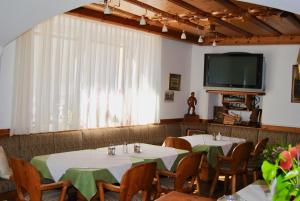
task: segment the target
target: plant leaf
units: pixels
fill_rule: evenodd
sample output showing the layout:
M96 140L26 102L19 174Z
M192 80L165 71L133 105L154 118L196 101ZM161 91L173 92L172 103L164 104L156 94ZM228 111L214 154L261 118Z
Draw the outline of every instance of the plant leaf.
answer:
M288 180L298 176L299 174L299 170L297 169L290 171L285 175L284 180Z
M262 166L261 170L262 168L263 176L264 180L268 182L269 183L276 177L277 169L278 171L278 166L275 165L270 163L271 162L265 161L264 161L262 165Z

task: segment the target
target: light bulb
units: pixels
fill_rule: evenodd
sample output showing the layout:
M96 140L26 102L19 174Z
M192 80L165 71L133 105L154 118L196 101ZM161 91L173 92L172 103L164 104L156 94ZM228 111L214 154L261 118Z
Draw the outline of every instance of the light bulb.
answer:
M182 31L181 38L183 40L187 39L186 38L186 36L185 31Z
M162 28L162 32L168 32L168 29L165 23Z
M146 21L143 14L140 19L140 20L139 24L142 25L146 25Z
M216 47L217 45L216 41L214 40L212 44L213 47Z
M203 43L203 39L201 35L200 34L198 41L198 43Z
M111 10L108 5L108 2L105 3L104 14L107 15L111 14Z

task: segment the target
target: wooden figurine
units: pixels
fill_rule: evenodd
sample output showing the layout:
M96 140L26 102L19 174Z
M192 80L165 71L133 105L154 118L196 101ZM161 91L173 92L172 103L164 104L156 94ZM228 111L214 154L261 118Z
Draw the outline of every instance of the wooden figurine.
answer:
M197 99L195 97L195 93L193 92L191 92L191 96L187 99L188 109L187 114L191 114L190 113L192 109L192 115L195 115L195 106L197 103Z

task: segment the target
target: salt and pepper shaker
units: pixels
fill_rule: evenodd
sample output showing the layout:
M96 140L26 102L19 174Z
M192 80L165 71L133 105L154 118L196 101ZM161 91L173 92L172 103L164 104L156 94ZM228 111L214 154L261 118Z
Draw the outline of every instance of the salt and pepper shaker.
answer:
M216 140L218 140L218 141L222 139L222 136L220 132L219 132L217 136L216 135Z
M112 156L115 155L115 146L114 148L113 144L110 144L108 148L108 155Z
M123 145L122 149L123 153L128 153L128 147L126 142L124 142Z
M134 152L136 153L140 153L141 151L140 143L135 143L134 146Z

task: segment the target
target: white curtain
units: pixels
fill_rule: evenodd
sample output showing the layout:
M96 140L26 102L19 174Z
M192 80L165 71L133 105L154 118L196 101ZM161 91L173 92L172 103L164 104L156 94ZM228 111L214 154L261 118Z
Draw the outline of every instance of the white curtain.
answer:
M17 39L16 52L16 62L12 128L13 134L22 134L52 131L111 126L136 125L140 124L155 123L159 121L159 104L161 61L161 38L155 35L66 15L61 15L37 26Z

